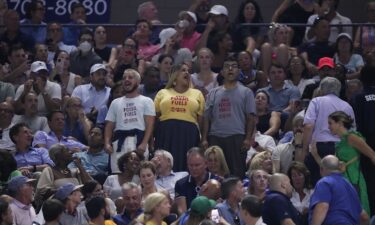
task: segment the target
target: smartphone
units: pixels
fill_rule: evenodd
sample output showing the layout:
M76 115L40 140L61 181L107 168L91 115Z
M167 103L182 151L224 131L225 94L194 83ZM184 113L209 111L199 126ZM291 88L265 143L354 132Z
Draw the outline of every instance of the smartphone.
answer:
M211 212L211 220L216 223L219 223L220 219L220 215L219 214L218 209L213 209Z

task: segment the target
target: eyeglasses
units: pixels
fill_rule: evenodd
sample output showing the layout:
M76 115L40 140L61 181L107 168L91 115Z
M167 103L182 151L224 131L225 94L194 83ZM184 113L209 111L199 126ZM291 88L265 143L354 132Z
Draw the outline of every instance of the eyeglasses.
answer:
M224 64L224 68L227 69L231 69L229 68L236 69L239 67L238 64Z

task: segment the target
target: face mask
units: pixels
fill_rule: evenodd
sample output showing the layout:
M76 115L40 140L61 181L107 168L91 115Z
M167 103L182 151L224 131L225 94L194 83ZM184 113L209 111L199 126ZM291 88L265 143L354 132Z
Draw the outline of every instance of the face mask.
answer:
M83 54L87 54L91 49L92 48L90 43L86 41L82 42L78 47L78 48Z

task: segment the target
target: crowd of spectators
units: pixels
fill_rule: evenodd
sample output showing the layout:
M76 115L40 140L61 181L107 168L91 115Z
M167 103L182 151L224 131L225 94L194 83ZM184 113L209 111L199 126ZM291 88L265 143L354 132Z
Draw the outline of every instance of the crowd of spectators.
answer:
M370 0L367 5L368 25L353 27L350 19L338 12L339 0L283 0L268 22L263 19L261 9L256 0L242 0L238 12L231 12L223 5L216 5L210 0L192 0L190 7L179 12L174 27L162 28L155 2L148 1L139 5L135 24L123 38L123 43L108 43L106 26L90 26L84 5L78 2L71 5L70 24L82 25L65 27L57 21L45 21L45 4L40 0L29 1L24 19L16 11L8 8L5 0L0 0L0 22L4 27L0 32L0 224L17 225L108 225L112 224L125 225L196 225L200 224L241 225L368 224L375 213L375 177L371 174L375 169L375 40L374 36L375 2ZM305 27L289 25L285 23L306 23ZM271 26L247 26L270 22ZM233 22L229 13L237 13Z

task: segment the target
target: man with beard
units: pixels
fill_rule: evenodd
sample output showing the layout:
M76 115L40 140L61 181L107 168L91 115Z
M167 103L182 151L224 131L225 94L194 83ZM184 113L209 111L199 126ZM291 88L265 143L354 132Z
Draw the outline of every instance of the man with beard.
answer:
M104 143L103 138L103 134L102 130L98 127L93 127L89 133L88 145L89 147L87 151L82 152L74 153L73 157L81 159L82 165L85 169L94 179L103 184L107 177L108 167L108 155L103 149ZM69 164L69 168L74 168L76 167L74 163Z
M264 204L262 212L262 217L265 223L269 225L276 225L280 224L296 225L300 224L298 212L291 203L290 198L292 195L292 191L293 187L290 183L290 179L284 174L276 173L271 176L269 183L269 187L270 191L265 198Z
M105 149L111 156L111 173L120 172L116 162L118 158L125 153L136 149L139 154L144 155L147 149L148 142L152 134L155 117L155 107L153 101L149 98L139 94L138 89L141 79L140 75L136 70L130 69L124 70L123 81L125 96L115 99L111 104L107 113L104 137ZM115 131L113 135L113 130Z
M105 225L111 224L105 220L109 220L110 219L109 208L105 200L105 198L98 196L99 197L94 197L89 200L85 203L85 206L87 210L88 215L90 219L89 225ZM111 220L112 224L115 224L112 222Z
M160 49L159 54L156 55L152 57L152 64L157 66L157 62L159 58L162 54L166 54L171 55L174 59L174 65L178 65L184 63L188 65L191 65L192 61L192 55L191 51L187 48L181 48L180 43L182 38L182 34L181 32L177 32L176 29L172 28L166 28L161 31L159 35L160 41Z
M76 97L80 99L85 113L86 113L88 118L94 122L96 122L96 119L99 109L106 105L109 98L111 88L106 86L106 80L107 72L106 68L104 64L94 64L90 70L90 84L80 85L75 88L72 93L72 97Z

